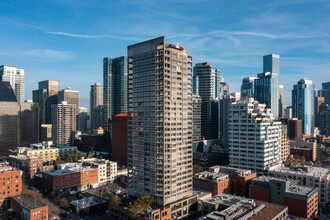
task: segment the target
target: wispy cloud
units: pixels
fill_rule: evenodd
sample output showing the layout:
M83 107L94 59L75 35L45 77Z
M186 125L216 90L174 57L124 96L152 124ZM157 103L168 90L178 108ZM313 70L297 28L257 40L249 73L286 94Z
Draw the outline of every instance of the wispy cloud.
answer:
M62 59L71 59L75 56L70 52L66 51L61 51L49 49L32 49L30 50L29 50L22 52L23 55L32 57L45 58Z
M71 33L65 32L61 32L47 31L44 33L55 35L59 35L68 37L79 38L95 39L100 38L110 38L122 40L141 40L141 38L133 37L122 36L110 35L98 35L80 34Z

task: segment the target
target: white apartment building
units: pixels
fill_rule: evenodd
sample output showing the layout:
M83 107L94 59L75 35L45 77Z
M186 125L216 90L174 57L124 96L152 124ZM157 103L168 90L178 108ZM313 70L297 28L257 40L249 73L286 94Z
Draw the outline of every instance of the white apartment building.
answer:
M24 102L24 69L18 69L18 68L14 66L13 66L4 65L0 66L0 81L9 82L16 96L17 100L17 102Z
M229 146L230 154L229 158L230 162L230 166L243 169L249 169L255 171L259 174L265 174L268 168L279 163L280 161L281 129L281 122L275 121L270 109L266 109L266 104L261 104L252 98L248 98L232 103L229 108Z
M330 168L325 168L308 166L300 167L286 167L282 166L278 166L274 167L267 172L269 176L285 178L290 179L297 180L305 186L314 187L318 187L319 191L319 205L324 207L329 204L330 196Z
M98 170L98 174L99 184L102 184L108 182L113 182L117 176L117 162L107 160L103 159L93 158L89 158L91 159L86 159L82 160L83 164L95 166L97 166Z

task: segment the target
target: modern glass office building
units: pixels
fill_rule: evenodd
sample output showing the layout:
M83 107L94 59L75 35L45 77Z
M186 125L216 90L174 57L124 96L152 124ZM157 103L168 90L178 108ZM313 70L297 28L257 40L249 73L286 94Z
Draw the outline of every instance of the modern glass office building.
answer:
M103 92L104 124L104 128L107 132L111 130L111 118L116 115L122 113L127 113L127 84L128 68L127 59L126 55L121 57L115 58L105 57L103 60Z
M297 119L302 120L302 129L304 134L306 134L313 135L314 127L314 107L315 91L315 87L312 82L311 80L303 79L302 79L298 81L297 85L293 85L292 96L292 114L294 118L299 118Z
M266 107L271 109L273 116L277 119L279 115L279 74L280 70L279 65L279 60L280 56L275 54L271 54L263 57L263 73L258 74L258 79L255 79L254 89L255 87L254 96L260 103L266 104Z
M218 133L219 125L219 103L220 97L224 92L224 87L221 86L222 79L220 70L218 69L210 63L205 62L196 64L193 69L194 81L194 91L200 96L202 101L201 106L201 132L202 138L205 138L206 140L213 139L218 139L219 131Z
M256 77L245 77L247 78L243 78L241 88L241 92L242 98L245 97L254 97L254 81L258 78Z

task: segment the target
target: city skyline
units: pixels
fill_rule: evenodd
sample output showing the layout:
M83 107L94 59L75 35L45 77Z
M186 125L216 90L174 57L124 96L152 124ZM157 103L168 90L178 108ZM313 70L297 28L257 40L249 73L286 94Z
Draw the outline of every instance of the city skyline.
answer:
M327 10L330 6L326 1L294 1L289 2L279 1L271 3L258 1L253 4L243 1L234 5L228 1L201 3L193 0L189 4L185 1L177 1L167 5L150 1L114 2L116 3L85 1L77 3L70 1L57 1L50 4L41 2L37 5L30 2L10 3L6 1L0 2L0 25L5 31L0 34L2 50L0 54L1 65L17 66L25 70L25 99L32 99L32 91L38 88L37 82L44 80L60 80L60 89L67 87L80 91L80 102L82 107L89 107L89 93L90 85L102 82L102 59L107 56L115 57L127 55L126 46L160 36L163 36L189 50L194 59L194 64L202 62L210 62L221 70L224 80L229 84L231 92L240 91L241 80L245 77L254 76L262 71L261 57L271 53L281 55L281 72L279 83L284 85L284 101L286 105L291 103L291 88L300 78L307 78L313 81L317 89L321 89L321 83L326 82L330 64L326 58L330 55L327 50L330 46ZM244 9L244 13L237 13Z

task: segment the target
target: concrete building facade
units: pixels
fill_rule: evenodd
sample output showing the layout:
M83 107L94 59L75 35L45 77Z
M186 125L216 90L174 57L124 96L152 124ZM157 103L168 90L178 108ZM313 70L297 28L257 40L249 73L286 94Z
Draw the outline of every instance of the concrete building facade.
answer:
M230 159L229 165L233 167L253 170L260 174L266 173L267 169L279 163L280 161L281 122L275 121L270 109L267 109L265 104L261 104L252 98L247 98L247 99L235 102L230 105L229 112L229 161Z
M128 86L128 112L133 114L133 118L129 117L128 124L128 193L129 197L137 197L147 193L155 197L158 205L162 207L168 206L173 207L180 205L171 215L184 217L189 216L189 205L194 203L197 199L192 192L193 161L192 156L193 122L192 83L192 59L187 50L181 47L165 43L165 37L160 37L148 41L128 46L129 81ZM184 204L181 201L190 201Z
M76 129L76 122L77 116L76 109L76 105L72 104L68 104L65 100L61 104L53 105L52 106L52 140L53 140L55 144L65 144L72 145L74 140Z
M0 81L7 82L9 82L14 92L17 99L17 102L24 102L24 77L25 77L24 73L24 69L19 69L15 66L1 65L0 68Z

